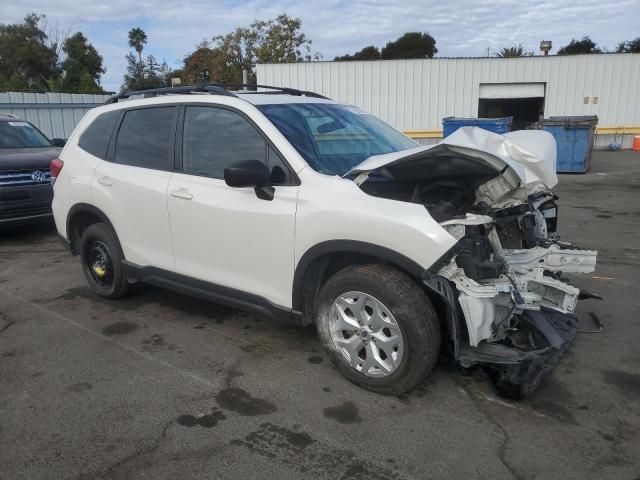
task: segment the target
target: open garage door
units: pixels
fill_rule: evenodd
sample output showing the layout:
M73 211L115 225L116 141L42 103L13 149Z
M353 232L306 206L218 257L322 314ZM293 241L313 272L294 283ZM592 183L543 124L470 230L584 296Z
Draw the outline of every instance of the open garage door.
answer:
M538 122L544 117L545 82L536 82L534 83L502 83L480 84L478 118L492 118L513 116L512 130L518 130L536 127Z

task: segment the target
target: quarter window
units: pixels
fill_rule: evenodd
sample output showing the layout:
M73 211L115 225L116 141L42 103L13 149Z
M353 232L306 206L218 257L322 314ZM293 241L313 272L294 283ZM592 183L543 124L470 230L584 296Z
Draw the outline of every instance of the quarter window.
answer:
M117 120L120 114L120 110L117 110L104 113L95 118L93 122L86 128L79 138L78 145L87 152L102 159L106 157L107 148L110 140Z
M191 106L185 108L182 160L184 173L206 176L217 178L223 178L225 168L237 162L245 160L259 160L267 165L267 143L260 133L240 114L223 108Z
M177 112L177 107L157 107L126 111L118 132L115 149L115 161L118 163L145 168L160 170L172 170L172 157L171 153L173 142L172 134Z

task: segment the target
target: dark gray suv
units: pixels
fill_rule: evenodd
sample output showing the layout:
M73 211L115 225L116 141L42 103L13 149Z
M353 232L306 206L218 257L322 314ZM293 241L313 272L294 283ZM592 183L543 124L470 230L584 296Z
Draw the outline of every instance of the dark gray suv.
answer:
M57 158L65 141L58 139L50 140L32 124L21 119L14 115L0 113L0 226L11 225L49 219L52 215L51 204L53 193L50 177L49 167L51 160Z

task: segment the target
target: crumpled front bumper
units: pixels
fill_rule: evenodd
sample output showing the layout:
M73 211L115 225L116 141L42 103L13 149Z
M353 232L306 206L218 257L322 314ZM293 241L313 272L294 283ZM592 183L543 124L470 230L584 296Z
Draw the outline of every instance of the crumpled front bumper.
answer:
M458 354L458 361L461 366L466 367L477 365L485 367L493 379L498 393L502 396L513 399L523 399L534 392L559 361L569 348L577 334L577 318L572 314L565 314L543 307L538 311L530 310L524 311L520 318L522 322L527 322L530 329L535 331L546 340L548 346L536 350L524 351L500 344L483 342L477 347L462 345Z
M448 350L453 360L462 368L480 367L489 373L495 384L497 391L501 396L512 399L522 399L532 394L538 387L570 347L577 334L577 317L572 313L565 313L543 306L536 310L526 309L518 313L518 327L525 333L520 342L514 341L482 341L476 346L472 346L469 340L467 326L455 283L442 276L424 272L423 283L444 301ZM532 346L528 339L530 334L535 340Z

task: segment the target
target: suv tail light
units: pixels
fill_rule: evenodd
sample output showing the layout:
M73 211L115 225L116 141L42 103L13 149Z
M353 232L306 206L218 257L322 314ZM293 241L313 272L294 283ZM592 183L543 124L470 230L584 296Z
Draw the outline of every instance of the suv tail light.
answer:
M51 161L50 165L51 183L53 184L62 169L64 164L63 160L59 159L55 159Z

